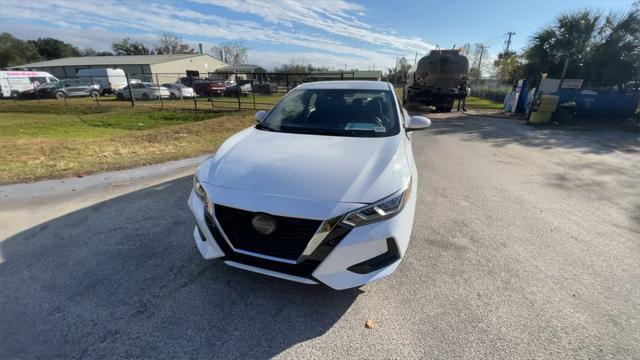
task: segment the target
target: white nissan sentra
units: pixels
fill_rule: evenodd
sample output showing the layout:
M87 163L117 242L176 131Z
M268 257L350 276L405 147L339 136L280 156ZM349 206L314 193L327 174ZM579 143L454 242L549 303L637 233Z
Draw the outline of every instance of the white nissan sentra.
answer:
M256 114L257 124L230 137L219 149L215 155L202 163L194 178L194 187L188 201L197 224L193 234L198 248L205 259L221 259L225 264L242 269L289 280L310 284L323 283L335 289L357 287L392 274L408 248L417 198L417 173L412 152L410 131L426 129L431 124L427 118L416 116L410 117L401 107L390 83L371 81L330 81L301 84L291 91L269 112L261 111Z

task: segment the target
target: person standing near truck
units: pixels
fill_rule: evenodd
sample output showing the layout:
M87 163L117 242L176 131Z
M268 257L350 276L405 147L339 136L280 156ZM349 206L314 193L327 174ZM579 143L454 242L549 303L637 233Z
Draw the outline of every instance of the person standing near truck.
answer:
M458 100L457 110L459 113L461 106L461 102L462 104L462 111L466 111L466 98L471 90L467 87L466 81L461 83L460 83L458 87L458 93L462 95L460 97Z

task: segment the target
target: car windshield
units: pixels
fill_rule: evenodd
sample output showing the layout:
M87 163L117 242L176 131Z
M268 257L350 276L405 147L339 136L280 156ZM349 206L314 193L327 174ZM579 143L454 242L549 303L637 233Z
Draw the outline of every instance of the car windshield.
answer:
M396 135L399 131L400 127L393 95L389 90L328 89L327 89L299 89L293 91L279 102L272 110L264 121L257 125L258 129L269 131L340 136L367 137L382 137Z

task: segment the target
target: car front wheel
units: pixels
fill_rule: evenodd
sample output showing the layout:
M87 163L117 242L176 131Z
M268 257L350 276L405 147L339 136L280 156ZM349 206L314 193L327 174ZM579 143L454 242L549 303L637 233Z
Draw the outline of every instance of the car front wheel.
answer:
M99 97L100 95L101 94L97 91L92 91L90 94L91 97L95 99Z
M60 100L61 100L65 99L66 95L64 94L65 93L60 91L55 93L55 97Z

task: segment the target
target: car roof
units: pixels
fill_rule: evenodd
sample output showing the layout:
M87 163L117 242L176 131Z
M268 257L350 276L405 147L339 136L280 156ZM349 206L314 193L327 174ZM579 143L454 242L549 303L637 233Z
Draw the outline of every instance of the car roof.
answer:
M342 89L365 90L390 90L391 86L389 83L380 81L356 80L348 80L344 81L324 81L305 83L297 87L301 89Z

